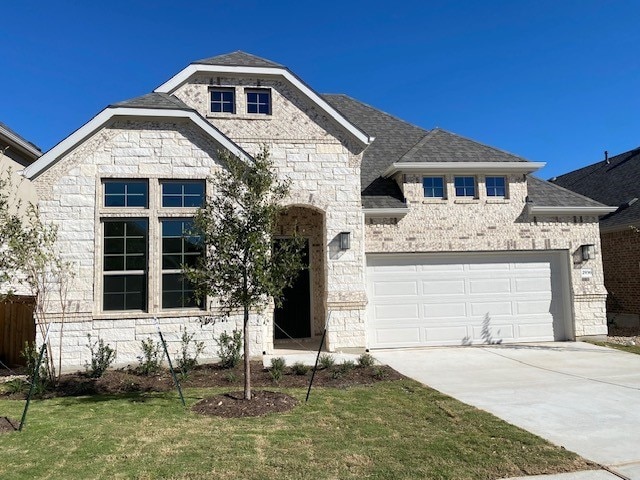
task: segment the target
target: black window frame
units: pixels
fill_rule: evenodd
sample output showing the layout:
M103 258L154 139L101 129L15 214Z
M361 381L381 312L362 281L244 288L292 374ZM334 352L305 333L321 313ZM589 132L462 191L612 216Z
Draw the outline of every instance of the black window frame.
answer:
M198 208L204 205L204 201L206 196L206 180L160 180L161 200L161 208ZM185 185L197 185L201 187L201 193L193 194L195 193L185 193ZM165 186L177 186L180 185L180 193L165 193ZM180 199L179 205L166 205L164 201L170 198L176 198ZM201 198L199 204L192 204L185 205L185 200L188 198L195 198L197 197Z
M477 198L477 182L475 176L461 175L454 177L454 188L456 197L465 198ZM460 179L463 182L459 182Z
M486 176L485 179L485 188L487 197L498 198L507 198L508 193L506 176ZM502 180L502 185L496 185L495 182L497 180ZM503 194L499 194L501 188ZM490 182L492 183L490 186Z
M443 176L423 176L423 194L425 198L435 198L446 199L446 184L445 180ZM433 182L437 180L441 181L440 182L440 186L436 186ZM436 195L437 191L438 190L442 191L440 195ZM427 185L428 181L431 181L431 185Z
M102 203L105 208L140 208L149 209L149 183L147 179L102 179L103 189L103 196ZM144 185L144 193L130 193L129 190L132 185ZM108 198L115 198L121 196L123 200L122 205L118 204L109 205ZM130 199L143 196L144 201L144 205L136 204L130 205ZM111 188L121 184L123 187L123 192L108 192Z
M236 108L235 89L232 87L211 87L209 90L209 105L210 113L217 114L217 113L236 114ZM220 94L220 99L214 100L214 94ZM225 105L230 105L230 110L225 109ZM231 95L229 99L224 97Z
M253 115L272 115L272 98L270 89L253 88L251 89L245 89L246 113ZM250 101L249 96L252 95L258 95L255 101ZM260 96L265 96L266 102L260 100ZM262 109L263 106L266 106L266 109ZM253 109L256 111L251 111ZM260 111L265 110L267 111Z

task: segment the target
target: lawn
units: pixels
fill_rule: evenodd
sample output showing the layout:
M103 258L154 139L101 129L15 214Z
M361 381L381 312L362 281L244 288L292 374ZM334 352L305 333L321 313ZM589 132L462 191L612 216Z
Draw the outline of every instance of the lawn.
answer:
M601 341L585 340L589 343L599 346L607 347L616 349L630 353L640 354L640 346L636 345L625 345L617 343Z
M15 479L47 478L86 479L90 478L267 479L427 478L432 479L493 479L511 476L583 469L588 465L576 455L483 412L409 380L397 380L350 388L319 388L313 391L309 404L303 404L305 389L293 388L284 390L302 403L288 413L255 418L229 419L199 416L183 408L174 393L137 394L128 396L60 398L33 401L25 431L0 435L0 478ZM0 403L0 415L19 419L25 402L2 399ZM218 389L186 389L186 400L191 405L204 396L223 391Z

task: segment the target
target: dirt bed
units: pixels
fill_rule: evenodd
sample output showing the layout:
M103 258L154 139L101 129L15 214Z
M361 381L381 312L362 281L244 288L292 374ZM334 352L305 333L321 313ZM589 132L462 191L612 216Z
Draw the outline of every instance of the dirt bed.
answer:
M283 393L264 390L254 390L252 396L252 400L245 400L243 391L222 394L206 398L195 404L192 408L193 411L200 414L232 418L261 416L270 413L286 412L295 407L299 403L296 399L288 395Z
M6 417L0 417L0 434L13 432L17 430L19 425L19 422L13 419Z

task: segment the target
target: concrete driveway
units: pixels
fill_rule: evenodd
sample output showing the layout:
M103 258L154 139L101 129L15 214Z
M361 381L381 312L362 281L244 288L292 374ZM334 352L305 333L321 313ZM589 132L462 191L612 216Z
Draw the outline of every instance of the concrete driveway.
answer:
M640 479L640 356L579 342L390 350L373 351L375 358L404 374L466 403L477 407L579 454L588 459L607 466L631 478Z

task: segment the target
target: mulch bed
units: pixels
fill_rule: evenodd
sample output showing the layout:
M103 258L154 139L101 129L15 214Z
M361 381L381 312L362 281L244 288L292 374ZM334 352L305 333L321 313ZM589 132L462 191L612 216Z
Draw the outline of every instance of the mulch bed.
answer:
M19 422L10 418L6 417L0 417L0 434L13 432L17 430L19 426Z
M311 368L305 375L296 375L291 368L286 368L281 378L276 381L261 362L251 362L251 383L253 388L253 397L251 401L244 400L243 391L221 394L201 400L193 408L193 412L224 417L241 417L258 416L291 410L297 404L297 400L287 394L260 389L272 387L284 388L299 387L307 387L312 373ZM152 375L141 375L134 369L109 370L100 378L91 378L81 372L62 375L57 385L40 394L36 398L47 398L77 396L137 394L152 392L167 392L175 389L172 377L167 369ZM394 380L404 378L401 374L387 366L357 367L347 368L336 366L318 370L314 379L313 387L347 388L360 385L365 385L385 380ZM202 388L217 387L225 387L242 388L244 381L243 363L230 370L215 364L199 365L180 381L182 387ZM23 400L26 396L26 388L21 392L0 391L0 397Z
M296 399L288 395L283 393L264 390L252 390L252 400L245 400L243 391L221 394L206 398L198 402L192 407L192 411L200 414L230 418L249 417L261 416L270 413L286 412L294 408L299 403Z

